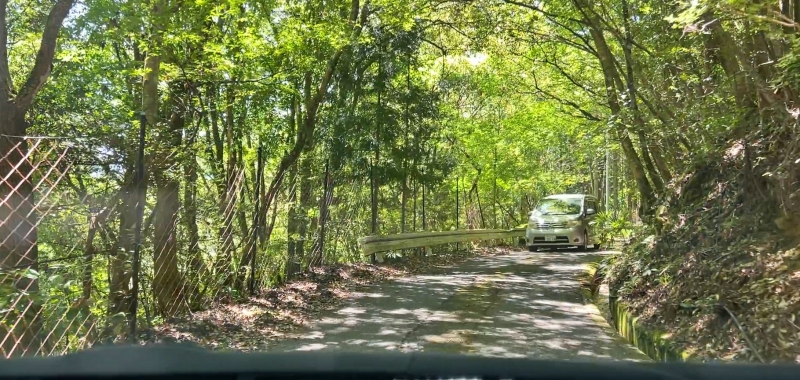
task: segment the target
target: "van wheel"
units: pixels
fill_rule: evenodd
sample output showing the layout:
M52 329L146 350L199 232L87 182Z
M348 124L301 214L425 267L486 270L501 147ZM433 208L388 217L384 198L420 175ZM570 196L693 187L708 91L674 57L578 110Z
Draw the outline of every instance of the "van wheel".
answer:
M578 250L582 252L588 251L587 250L588 244L587 246L588 238L588 234L585 230L584 232L583 240L583 244L578 246Z
M538 247L536 246L528 246L528 250L531 252L538 252Z

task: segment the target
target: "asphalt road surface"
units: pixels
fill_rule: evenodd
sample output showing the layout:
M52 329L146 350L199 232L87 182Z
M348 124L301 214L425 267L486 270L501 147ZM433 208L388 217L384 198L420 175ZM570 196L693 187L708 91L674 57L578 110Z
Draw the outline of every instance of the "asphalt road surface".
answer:
M320 350L344 350L354 352L373 352L387 350L461 353L498 357L523 357L564 360L594 360L598 359L646 361L647 357L616 335L604 321L595 307L583 303L577 278L587 263L600 259L604 253L585 253L572 251L530 252L515 251L505 255L477 258L450 268L442 268L442 274L413 276L371 286L357 293L340 308L325 313L313 325L270 347L269 351Z

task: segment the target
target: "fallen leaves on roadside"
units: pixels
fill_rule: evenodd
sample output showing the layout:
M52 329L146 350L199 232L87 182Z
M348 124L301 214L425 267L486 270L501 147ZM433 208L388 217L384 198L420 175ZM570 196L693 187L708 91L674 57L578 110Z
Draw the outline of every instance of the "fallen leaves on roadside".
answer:
M632 306L640 321L655 329L670 333L681 348L690 350L702 359L735 361L800 362L800 326L800 246L777 231L769 219L770 212L762 206L741 203L742 190L734 180L714 176L695 182L692 191L697 194L692 202L677 203L667 230L656 238L643 234L619 256L610 272L609 283L619 291L620 299ZM737 174L736 167L716 171Z
M402 260L393 260L381 265L363 264L336 264L317 267L299 276L296 280L282 286L263 291L259 296L251 297L240 303L219 303L204 311L194 313L187 317L157 326L150 331L148 342L190 342L214 349L246 351L259 351L267 349L272 342L286 337L288 333L309 323L321 312L335 307L348 297L352 291L365 286L412 274L439 271L478 255L494 255L506 253L506 248L470 247L470 250L453 251L442 248L435 250L434 254L423 257L412 255Z

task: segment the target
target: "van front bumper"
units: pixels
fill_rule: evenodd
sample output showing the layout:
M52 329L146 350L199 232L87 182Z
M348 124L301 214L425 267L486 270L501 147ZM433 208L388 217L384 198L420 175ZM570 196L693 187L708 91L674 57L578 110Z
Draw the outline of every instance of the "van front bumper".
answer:
M551 246L559 246L564 247L584 245L584 231L582 225L570 228L550 229L540 229L528 228L526 232L526 244L529 246L546 247Z

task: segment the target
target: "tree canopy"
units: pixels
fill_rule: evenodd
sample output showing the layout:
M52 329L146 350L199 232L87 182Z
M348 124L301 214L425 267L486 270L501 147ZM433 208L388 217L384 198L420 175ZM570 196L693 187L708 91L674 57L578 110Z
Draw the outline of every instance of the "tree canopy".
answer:
M355 240L365 235L459 228L511 228L525 223L536 200L553 193L580 192L596 195L604 203L603 224L609 228L643 221L646 234L677 240L702 210L719 209L729 219L747 215L749 225L770 225L778 217L780 231L797 231L797 77L800 6L796 0L753 2L738 0L661 1L373 0L82 0L0 0L0 163L2 298L3 355L66 353L101 341L125 338L136 323L149 326L222 302L234 302L323 264L364 261ZM725 226L704 235L727 236L758 232L716 219L702 223ZM632 274L618 273L618 283L654 284Z

